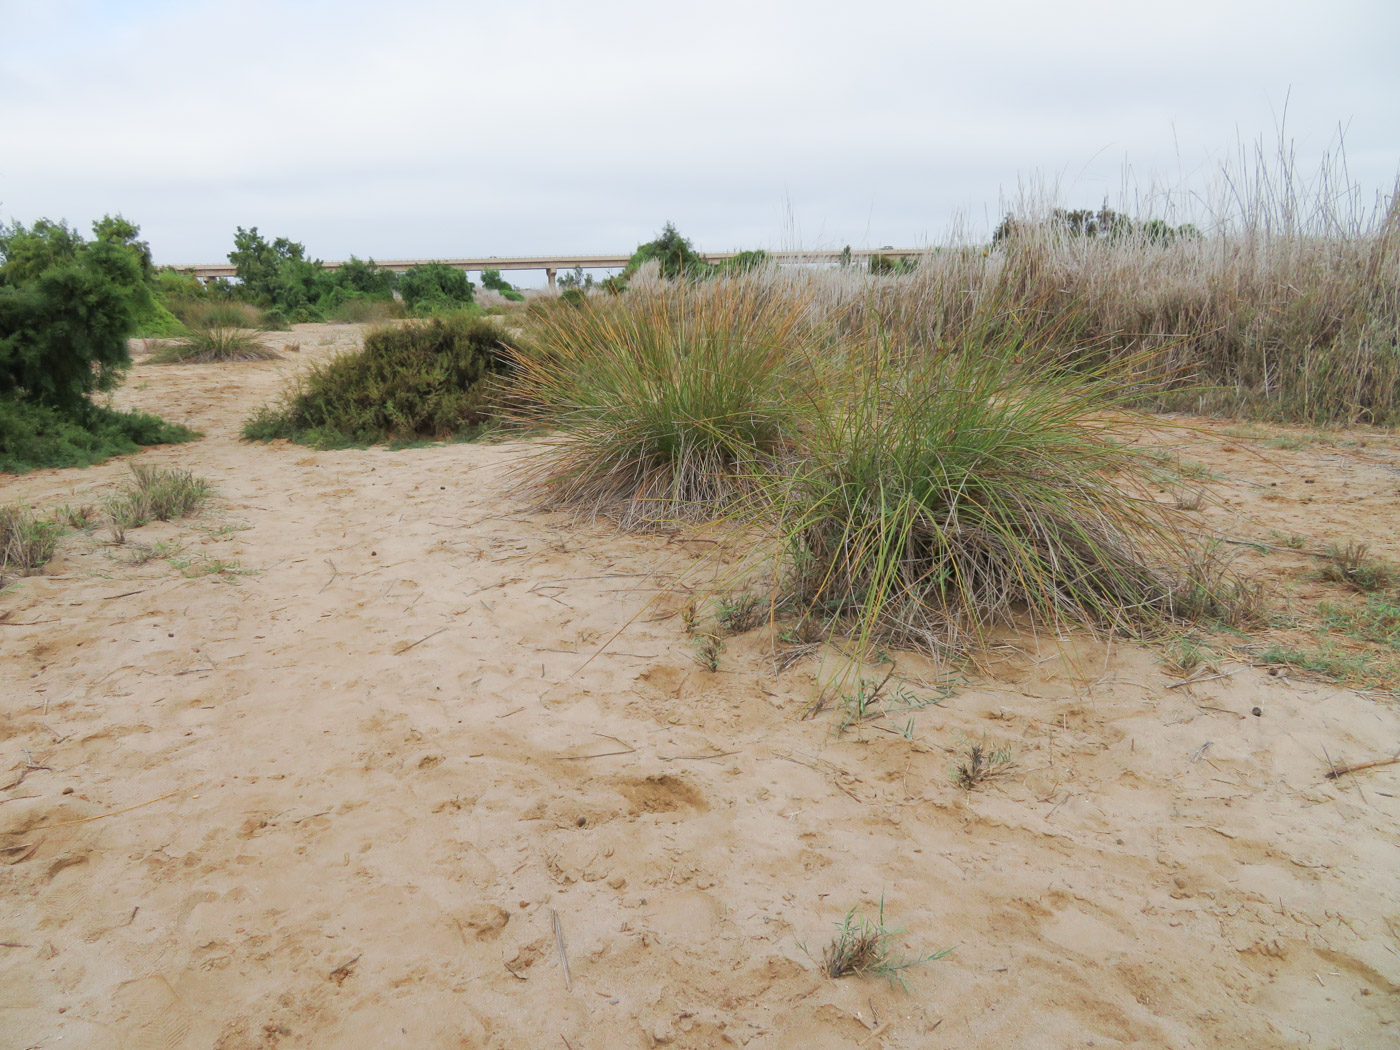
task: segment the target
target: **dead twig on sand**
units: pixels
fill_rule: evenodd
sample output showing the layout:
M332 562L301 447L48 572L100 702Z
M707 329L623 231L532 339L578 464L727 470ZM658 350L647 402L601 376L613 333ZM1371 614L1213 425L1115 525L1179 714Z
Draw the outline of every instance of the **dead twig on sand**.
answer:
M1190 678L1174 683L1167 685L1166 689L1177 689L1201 683L1229 677L1239 673L1247 668L1239 668L1225 672L1202 677Z
M1368 769L1387 766L1400 763L1400 749L1388 758L1378 759L1341 767L1333 766L1325 775L1325 779L1336 780L1343 776Z
M87 823L123 814L167 799L188 790L194 790L203 785L195 785L194 787L178 789L156 798L121 809L101 814L53 824L38 826L29 830L47 830Z
M568 756L562 756L561 760L568 761L589 759L630 754L635 753L637 749L619 738L606 734L594 732L594 735L605 739L613 740L627 750L586 755Z
M328 980L332 981L338 986L343 985L344 981L354 974L353 968L362 956L362 952L340 966L328 974Z
M439 629L415 641L402 646L394 651L393 655L397 656L402 654L430 639L448 630L451 625Z
M705 754L684 755L668 756L656 756L662 761L675 761L679 760L690 761L709 760L732 756L741 753L737 750Z
M551 921L567 991L571 991L571 978L567 956L561 920L556 910L551 909Z

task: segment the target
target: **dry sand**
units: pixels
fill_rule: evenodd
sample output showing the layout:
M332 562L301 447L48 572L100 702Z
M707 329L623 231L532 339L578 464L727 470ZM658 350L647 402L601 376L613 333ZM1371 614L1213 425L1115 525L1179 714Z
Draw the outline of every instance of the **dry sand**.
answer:
M665 579L705 549L674 536L631 536L530 511L510 494L506 472L529 450L522 442L339 452L240 443L239 423L303 362L356 341L351 327L306 326L276 339L304 349L269 364L135 367L118 401L198 426L207 438L138 457L210 476L221 495L202 518L132 531L128 542L182 542L187 569L75 535L47 570L0 595L0 895L0 1047L434 1048L825 1047L1390 1047L1400 1045L1400 765L1327 781L1328 764L1380 758L1400 748L1400 714L1392 700L1229 661L1234 674L1182 689L1148 648L1083 638L1022 640L946 701L914 715L913 740L869 727L837 736L831 713L802 721L819 673L815 659L775 674L764 627L729 641L718 674L698 666ZM1187 455L1226 475L1202 518L1241 537L1300 531L1319 541L1360 537L1399 559L1400 455L1393 439L1274 452L1211 429L1182 438ZM814 961L849 908L875 909L882 897L902 950L957 950L910 972L908 993L875 978L826 979ZM5 477L3 496L45 506L93 499L118 484L128 466ZM965 792L949 776L956 748L981 738L1014 749L1015 773ZM1303 604L1326 592L1303 555L1274 551L1251 562ZM937 669L901 655L900 673L929 679ZM196 574L219 559L255 574ZM556 948L555 916L567 949L568 979Z

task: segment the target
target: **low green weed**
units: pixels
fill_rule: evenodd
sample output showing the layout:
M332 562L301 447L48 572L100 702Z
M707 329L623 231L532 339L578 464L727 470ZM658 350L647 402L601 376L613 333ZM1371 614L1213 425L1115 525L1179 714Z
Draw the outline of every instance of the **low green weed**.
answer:
M837 924L837 935L823 951L821 964L823 972L833 980L856 975L870 975L884 978L907 992L907 972L914 967L944 958L955 949L949 948L941 951L909 957L895 953L892 942L904 930L888 927L885 917L885 904L883 894L874 919L853 907Z
M1395 586L1400 570L1392 563L1372 556L1367 544L1357 541L1350 541L1343 545L1331 544L1325 550L1327 561L1320 573L1322 580L1343 584L1361 592L1370 593L1387 590Z
M953 770L953 780L960 787L969 791L986 781L1013 773L1016 767L1010 745L991 746L984 740L966 743Z

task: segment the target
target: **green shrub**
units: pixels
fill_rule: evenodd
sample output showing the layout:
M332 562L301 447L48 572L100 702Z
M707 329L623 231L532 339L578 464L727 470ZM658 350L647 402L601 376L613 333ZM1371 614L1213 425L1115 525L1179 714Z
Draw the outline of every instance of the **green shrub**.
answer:
M502 276L500 271L495 269L488 269L481 272L481 282L483 287L489 290L500 292L513 290L513 286L508 283Z
M489 321L462 314L370 330L362 349L314 366L297 380L280 404L262 407L244 426L244 437L253 440L286 438L322 448L430 438L441 439L473 430L489 418L484 379L504 366L499 329Z
M141 338L171 338L187 334L187 328L160 301L152 302L151 309L137 320L134 336Z
M158 298L168 305L174 300L205 300L219 297L213 288L191 274L180 272L171 267L163 267L156 270L153 279L154 290Z
M379 266L373 259L362 260L352 256L335 271L332 278L335 288L348 296L357 296L375 300L392 300L399 276L393 271Z
M473 303L473 285L462 272L437 261L409 269L399 279L400 292L408 309L416 315L429 315L458 310Z
M288 263L304 263L304 245L280 236L270 243L260 235L256 226L246 230L240 226L236 230L234 238L234 250L229 253L228 259L235 267L239 282L238 292L241 297L268 305L287 305L278 299L286 287L285 273Z
M667 222L662 231L655 239L639 246L630 259L621 276L623 281L627 280L645 263L654 260L659 264L660 274L664 279L691 278L707 276L714 271L694 249L689 239L682 236L671 222Z
M717 274L736 276L746 274L761 268L767 264L769 257L767 252L759 249L742 251L735 255L716 264L714 268Z
M113 389L130 363L127 341L141 312L149 307L150 299L134 257L121 246L99 241L85 246L72 260L61 260L29 278L25 268L16 269L28 278L15 284L9 262L1 271L8 283L0 286L0 396L20 398L71 410L79 408L91 393Z
M41 468L83 467L103 461L113 456L137 452L143 446L182 442L199 438L197 432L147 414L115 411L104 407L87 405L72 413L12 399L0 398L0 472L18 474Z
M394 300L373 299L357 295L339 296L327 313L328 319L333 322L351 324L383 323L393 319L402 318L406 312L402 303Z
M139 320L157 315L148 282L155 280L148 247L135 239L140 230L123 219L108 216L92 225L96 239L88 243L64 224L42 220L29 229L18 223L0 229L0 471L13 472L92 463L155 441L187 440L194 435L183 427L169 427L153 417L119 413L92 405L91 395L114 388L131 362L127 343Z

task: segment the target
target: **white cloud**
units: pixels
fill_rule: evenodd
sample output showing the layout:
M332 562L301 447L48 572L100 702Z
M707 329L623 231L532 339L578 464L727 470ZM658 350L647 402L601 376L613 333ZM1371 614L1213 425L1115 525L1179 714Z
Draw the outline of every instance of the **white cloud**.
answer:
M1400 74L1388 50L1400 31L1400 7L1378 2L1183 2L1164 10L1119 3L742 3L720 0L702 5L525 3L132 2L64 0L44 5L0 4L0 128L0 213L28 220L43 214L82 222L116 209L142 224L161 261L219 260L229 249L234 224L295 237L320 257L627 249L671 218L701 246L777 245L793 231L828 244L905 243L939 235L960 208L994 221L1001 194L1038 172L1077 205L1117 196L1126 164L1141 184L1206 180L1237 141L1275 134L1284 112L1304 163L1319 157L1345 123L1351 175L1373 191L1389 188L1400 165Z

